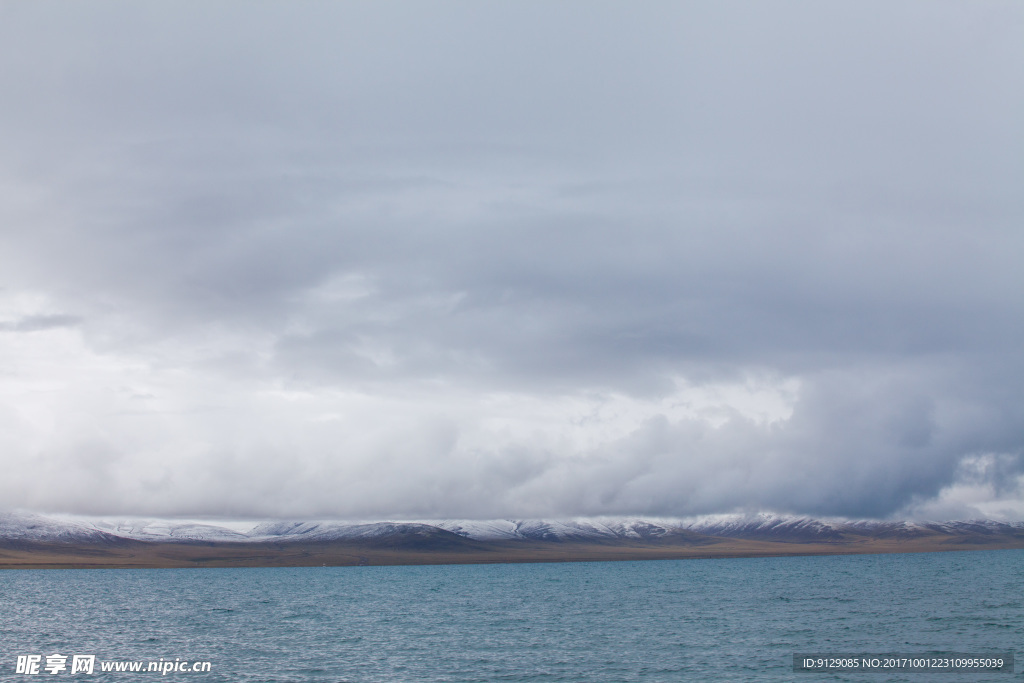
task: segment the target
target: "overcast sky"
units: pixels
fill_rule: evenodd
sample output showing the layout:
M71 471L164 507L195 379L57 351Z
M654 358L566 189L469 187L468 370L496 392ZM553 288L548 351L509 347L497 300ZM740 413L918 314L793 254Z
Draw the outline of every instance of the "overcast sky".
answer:
M472 518L699 514L759 510L824 516L1024 519L1024 6L1019 2L346 2L42 2L0 2L0 506L45 512L237 518Z

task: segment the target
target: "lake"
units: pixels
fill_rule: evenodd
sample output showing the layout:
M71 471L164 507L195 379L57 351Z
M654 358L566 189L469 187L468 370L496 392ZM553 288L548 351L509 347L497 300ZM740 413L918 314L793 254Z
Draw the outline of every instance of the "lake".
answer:
M916 681L934 678L923 674L794 673L793 653L989 653L1010 651L1024 642L1024 550L943 553L630 562L325 568L216 569L9 570L0 572L0 680L180 681L243 681L458 682L789 680ZM170 669L167 673L101 672L102 664L138 662ZM939 680L1012 681L1020 674L937 674ZM94 658L94 674L72 673L76 655ZM18 656L25 671L33 654L40 674L18 674ZM209 662L209 671L175 671L198 663Z

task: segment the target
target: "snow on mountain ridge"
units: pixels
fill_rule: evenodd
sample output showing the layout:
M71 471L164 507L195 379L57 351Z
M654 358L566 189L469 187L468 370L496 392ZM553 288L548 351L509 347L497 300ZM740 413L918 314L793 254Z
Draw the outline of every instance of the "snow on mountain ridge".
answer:
M542 520L538 519L473 521L455 520L429 521L425 522L474 540L488 541L505 540L542 540L553 541L614 539L621 538L644 539L664 536L680 528L677 523L660 520L649 520L633 518L582 518L567 520Z
M130 520L48 517L32 513L0 513L0 540L60 542L130 540L170 542L232 542L370 540L397 535L427 536L446 533L477 541L564 541L653 540L677 534L699 534L709 536L801 542L838 541L849 535L889 538L910 538L934 533L947 534L969 533L983 535L1024 531L1024 522L1009 523L986 520L931 522L819 519L769 513L718 515L676 519L631 517L605 518L490 520L453 520L354 522L323 520L270 521L259 523L229 523L234 529L208 522L156 519Z
M178 540L201 541L242 541L247 539L247 535L227 528L206 523L178 522L163 520L124 520L120 521L98 520L91 523L95 528L119 537L137 540Z
M845 521L825 520L768 513L759 513L752 515L720 515L698 518L683 525L689 531L711 535L742 538L757 536L763 538L781 537L809 539L834 539L841 536ZM872 524L882 524L879 522L865 522L865 525Z
M292 521L290 522L269 522L257 525L250 531L245 540L258 541L280 539L287 540L306 539L319 541L336 540L366 540L403 532L422 532L439 528L434 525L415 522L389 522L353 523L330 521L305 522Z
M12 541L69 543L82 540L97 541L108 541L121 537L86 523L50 518L31 513L13 512L9 513L0 513L0 539Z

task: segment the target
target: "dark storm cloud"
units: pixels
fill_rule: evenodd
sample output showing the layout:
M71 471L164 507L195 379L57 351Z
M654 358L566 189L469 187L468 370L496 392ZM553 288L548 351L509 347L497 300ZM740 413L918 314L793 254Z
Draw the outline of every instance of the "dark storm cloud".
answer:
M777 2L754 7L610 4L175 4L3 5L0 113L3 195L3 292L12 294L2 330L67 327L80 333L81 348L11 346L11 356L56 358L52 378L21 372L47 388L64 376L75 397L8 412L15 469L27 477L33 452L59 477L85 452L108 452L112 480L152 470L152 496L138 500L111 483L106 498L69 487L23 495L26 504L97 511L145 507L163 513L471 516L630 513L686 514L759 507L823 514L885 515L971 479L964 459L992 456L1012 484L1021 473L1024 354L1021 118L1022 12L1012 2L807 5ZM740 408L754 377L777 390L791 380L799 385L787 415L764 422ZM102 434L76 420L49 442L38 425L84 411L79 405L104 405ZM151 414L180 416L128 425L120 396L153 395ZM172 428L182 448L170 453L141 427ZM110 397L97 400L88 373L109 373ZM120 364L136 373L130 388L114 382ZM688 400L695 414L669 411ZM684 385L704 393L679 399Z

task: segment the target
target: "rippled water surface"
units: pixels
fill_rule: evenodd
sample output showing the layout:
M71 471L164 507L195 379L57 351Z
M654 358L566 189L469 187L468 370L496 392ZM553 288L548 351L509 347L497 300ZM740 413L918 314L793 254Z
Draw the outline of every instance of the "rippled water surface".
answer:
M631 562L408 567L140 570L9 570L0 573L0 680L185 681L449 681L583 681L794 680L1022 680L1022 674L906 674L903 678L877 674L824 675L792 672L793 652L993 652L1024 648L1024 550L918 554ZM98 660L206 660L213 663L211 673L148 674L108 673L25 676L14 673L17 654L95 654Z

